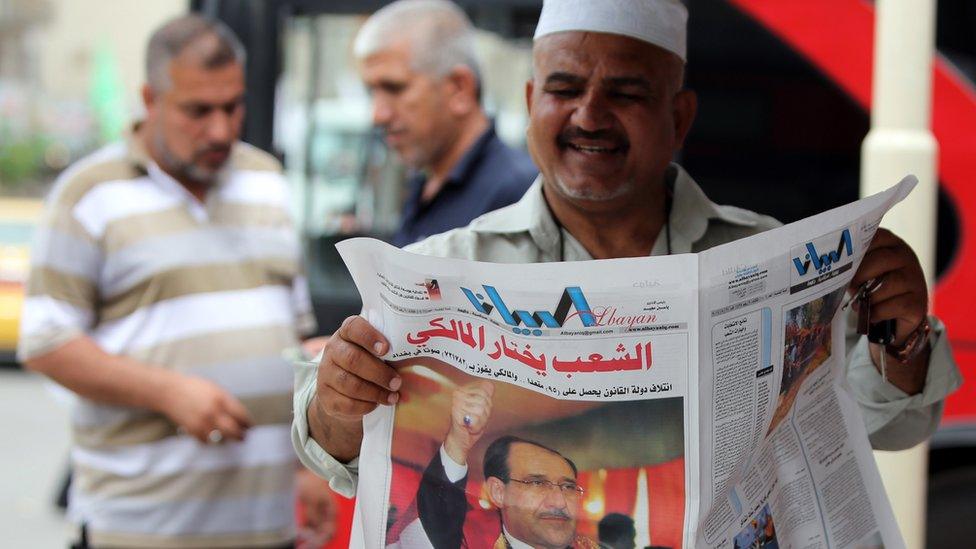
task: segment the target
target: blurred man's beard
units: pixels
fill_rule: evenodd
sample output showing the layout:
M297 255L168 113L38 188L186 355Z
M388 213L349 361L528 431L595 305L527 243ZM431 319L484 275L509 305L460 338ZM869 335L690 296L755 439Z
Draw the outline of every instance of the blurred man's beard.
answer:
M449 147L447 143L434 143L433 142L420 145L416 145L404 150L402 154L397 150L397 155L400 161L406 166L412 170L419 171L426 171L431 169L435 163L446 154L446 151Z
M156 151L160 156L163 164L162 168L177 180L186 180L202 186L210 186L214 183L219 172L223 165L215 169L211 169L203 168L192 161L184 161L178 158L171 150L166 143L161 133L157 133L154 137Z
M630 193L633 189L635 185L633 180L629 180L614 189L604 191L587 188L578 189L572 188L565 184L558 176L553 176L553 182L562 194L572 199L599 202L614 200Z
M430 154L426 151L415 147L414 149L408 150L401 154L397 150L397 155L399 159L409 170L422 171L430 166Z

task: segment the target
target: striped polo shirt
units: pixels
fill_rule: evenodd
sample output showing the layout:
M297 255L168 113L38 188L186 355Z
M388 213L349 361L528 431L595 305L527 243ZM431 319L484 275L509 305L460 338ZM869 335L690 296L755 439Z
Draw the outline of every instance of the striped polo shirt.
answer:
M72 413L74 483L70 501L72 518L88 525L91 542L98 547L254 547L284 544L294 538L293 481L296 464L290 441L292 371L282 352L315 328L301 263L299 240L290 219L287 185L274 158L244 143L236 144L227 166L203 204L151 161L134 137L126 143L109 146L74 165L60 177L48 199L32 253L32 264L23 313L19 354L21 360L37 357L85 333L106 351L214 381L241 400L255 421L244 441L207 446L182 433L165 417L147 410L106 405L79 398Z

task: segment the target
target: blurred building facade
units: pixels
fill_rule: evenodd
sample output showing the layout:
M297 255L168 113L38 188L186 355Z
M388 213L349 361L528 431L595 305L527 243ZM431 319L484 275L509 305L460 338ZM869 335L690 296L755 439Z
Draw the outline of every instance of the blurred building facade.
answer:
M148 0L136 2L57 0L0 0L0 194L41 195L50 181L60 169L103 144L118 137L130 119L140 112L138 89L144 78L143 62L146 42L153 29L168 18L186 12L188 5L184 0Z

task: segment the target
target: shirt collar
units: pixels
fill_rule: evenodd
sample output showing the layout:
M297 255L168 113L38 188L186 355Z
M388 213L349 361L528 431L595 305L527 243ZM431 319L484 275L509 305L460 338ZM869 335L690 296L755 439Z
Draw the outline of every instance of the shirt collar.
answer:
M529 545L519 540L511 535L503 525L503 534L507 542L510 549L534 549Z
M206 205L202 203L184 186L163 170L154 161L150 160L147 168L146 166L148 178L166 192L176 196L182 201L191 214L197 221L202 222L206 221L208 217L207 209Z
M511 205L476 219L470 225L470 229L475 232L498 234L507 234L528 233L538 248L544 252L545 261L559 261L559 228L552 216L544 197L542 189L543 181L540 174L520 200Z
M711 222L716 221L728 224L746 227L754 227L758 224L756 213L734 207L715 204L709 199L701 188L681 166L673 163L669 169L669 176L673 173L674 193L670 218L672 253L691 253L694 249L694 245L705 236ZM659 234L658 243L662 240Z
M149 155L142 137L137 133L141 122L136 122L125 135L128 161L144 174L162 190L177 197L184 202L191 214L199 221L205 221L208 216L206 206L196 199L194 195L182 184L162 169ZM217 184L223 179L223 173L218 177Z
M461 185L470 180L470 173L478 164L483 158L489 143L494 139L496 135L493 121L489 123L488 127L469 148L450 171L446 179L445 185Z
M125 140L127 148L127 157L128 161L158 186L167 192L185 199L191 199L195 200L186 188L161 168L152 158L149 154L142 137L137 133L142 122L135 122L125 136Z
M489 126L465 152L448 173L445 180L445 186L462 186L470 180L470 175L483 158L490 142L496 138L494 123L490 121ZM414 200L418 202L428 175L422 170L410 171L409 184L414 196Z
M755 220L734 208L724 208L712 202L688 173L680 165L672 163L665 176L672 182L673 196L670 217L671 253L690 253L694 244L704 237L711 220L718 220L737 225L755 226ZM547 205L542 190L543 180L540 174L524 196L517 203L474 221L470 228L476 232L503 234L527 232L540 249L558 257L559 229ZM661 230L653 247L651 255L663 255L667 253L667 231ZM567 235L567 247L577 243L571 235Z
M534 232L542 226L550 226L554 235L556 226L546 204L542 190L543 180L540 174L518 202L477 219L472 222L471 229L476 232L495 233L503 233Z
M685 170L676 164L670 164L665 176L670 183L673 194L669 218L670 236L664 229L659 234L652 251L652 255L662 255L667 253L668 240L669 236L671 253L691 253L693 244L704 236L710 220L720 216L715 204L710 201L701 189Z
M145 146L143 139L137 134L142 121L134 123L124 135L127 153L127 160L134 166L143 173L148 173L148 168L152 161Z
M452 168L445 179L444 187L463 187L471 178L471 173L483 159L489 143L496 138L494 126L491 122L489 126L479 137ZM422 203L421 198L424 186L427 180L427 174L419 170L411 173L406 184L410 194L404 213L406 219L412 218L434 201L433 199L426 203Z

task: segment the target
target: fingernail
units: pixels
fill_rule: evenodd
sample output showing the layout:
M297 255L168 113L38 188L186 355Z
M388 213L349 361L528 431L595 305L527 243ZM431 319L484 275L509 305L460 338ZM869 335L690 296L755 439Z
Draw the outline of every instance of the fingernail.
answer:
M401 387L402 383L402 378L398 377L394 377L390 382L389 386L390 390L395 391L396 391Z
M374 348L374 352L378 355L380 355L384 354L384 344L381 342L375 342L373 348Z
M388 398L389 405L390 404L395 404L399 399L399 394L397 393L391 393Z

